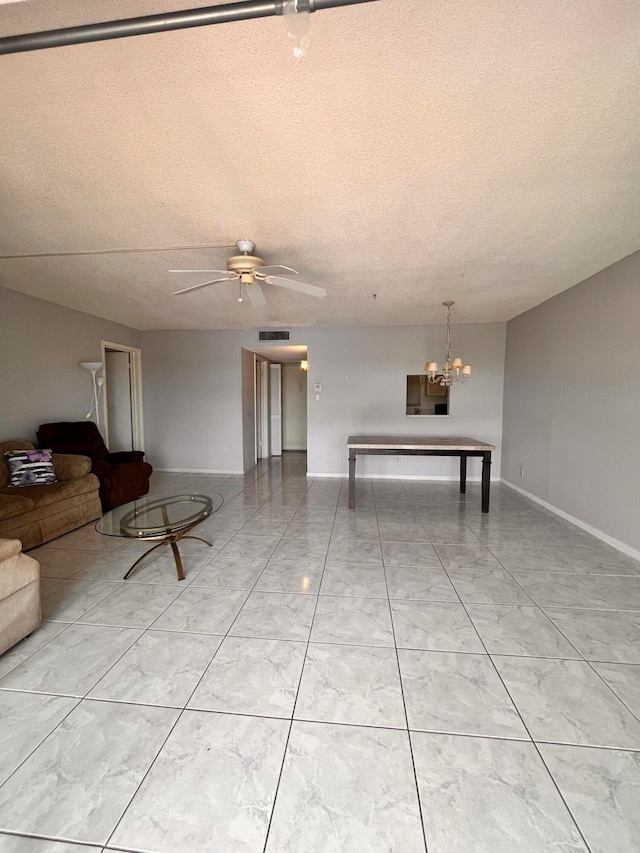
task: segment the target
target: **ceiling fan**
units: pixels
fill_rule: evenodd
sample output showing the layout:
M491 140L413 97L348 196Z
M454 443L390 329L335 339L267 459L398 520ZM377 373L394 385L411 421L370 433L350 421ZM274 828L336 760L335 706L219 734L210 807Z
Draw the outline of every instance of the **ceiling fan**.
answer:
M229 258L227 262L227 270L170 270L171 273L183 274L204 273L219 276L204 282L176 291L174 295L187 293L219 283L231 281L239 281L239 292L238 301L242 303L244 293L254 307L264 307L267 303L260 284L264 282L318 297L325 297L327 293L326 289L278 275L282 272L298 274L296 270L282 265L265 266L263 259L254 255L255 245L251 240L240 240L235 243L240 254Z

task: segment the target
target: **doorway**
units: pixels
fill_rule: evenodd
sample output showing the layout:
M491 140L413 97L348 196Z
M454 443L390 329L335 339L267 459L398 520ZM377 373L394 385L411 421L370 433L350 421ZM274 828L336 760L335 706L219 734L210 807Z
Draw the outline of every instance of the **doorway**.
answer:
M300 363L282 363L282 451L307 451L307 372L301 368Z
M104 385L103 410L104 418L104 439L111 452L138 450L144 450L144 442L142 414L141 361L141 349L111 342L103 341L102 346Z
M241 348L242 428L243 454L243 469L246 473L261 460L281 456L284 450L306 450L307 445L306 436L307 427L306 400L307 376L300 363L306 364L307 350L306 345L266 345L258 349Z

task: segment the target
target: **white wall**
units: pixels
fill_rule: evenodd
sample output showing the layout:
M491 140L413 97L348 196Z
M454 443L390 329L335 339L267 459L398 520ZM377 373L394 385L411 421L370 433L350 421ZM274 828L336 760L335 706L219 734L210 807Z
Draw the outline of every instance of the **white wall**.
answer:
M92 387L90 374L78 365L82 361L100 361L102 356L101 341L106 340L139 347L139 331L5 288L0 288L0 439L23 438L35 442L38 425L46 422L83 420L90 407Z
M283 450L295 450L302 451L307 449L307 373L300 368L299 364L282 364L282 413L283 435Z
M242 376L241 356L242 334L231 331L148 331L142 333L145 446L149 459L156 467L186 470L208 470L230 472L243 472L243 441Z
M472 364L474 372L469 382L451 388L451 417L406 418L406 375L423 373L426 357L442 363L445 343L445 326L397 326L307 330L308 354L308 468L310 473L347 475L346 441L350 434L452 435L467 436L494 444L492 477L499 478L500 470L505 323L453 325L453 354ZM359 476L459 476L458 458L418 457L384 457L369 456L357 459ZM481 460L469 459L468 477L480 477ZM322 383L321 400L316 402L313 383Z
M503 478L574 517L635 549L640 549L640 371L640 251L509 322L507 336L503 446Z
M473 365L475 374L466 385L452 389L451 418L406 418L406 374L423 372L426 356L442 361L445 326L326 328L301 328L292 330L290 344L308 346L307 428L309 469L312 473L347 475L346 441L350 433L399 433L407 435L469 435L496 445L493 477L499 476L500 460L505 324L453 325L454 352ZM152 462L159 467L199 470L244 470L243 433L242 348L258 347L257 330L233 331L158 331L142 333L146 448ZM458 459L402 457L399 465L389 458L371 457L358 461L359 475L386 474L393 476L458 476ZM480 477L480 461L469 460L469 477ZM324 386L320 401L316 401L312 386L319 381ZM248 395L244 405L248 424L249 404Z

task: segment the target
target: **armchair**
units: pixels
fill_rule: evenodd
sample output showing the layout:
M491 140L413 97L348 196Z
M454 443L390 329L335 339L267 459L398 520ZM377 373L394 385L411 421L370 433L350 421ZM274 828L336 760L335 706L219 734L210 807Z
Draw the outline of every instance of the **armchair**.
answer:
M37 434L40 447L50 448L56 453L81 454L90 457L93 471L100 481L100 499L105 512L147 494L149 490L149 479L153 470L151 465L144 461L144 452L137 451L109 453L96 424L90 421L50 423L41 425Z

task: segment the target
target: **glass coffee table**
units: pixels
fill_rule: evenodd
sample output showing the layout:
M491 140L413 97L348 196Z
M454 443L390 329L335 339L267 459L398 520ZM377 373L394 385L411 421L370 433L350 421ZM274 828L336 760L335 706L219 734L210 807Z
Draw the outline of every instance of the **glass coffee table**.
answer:
M182 538L197 539L212 547L212 543L201 537L191 535L191 531L223 505L224 501L221 495L214 493L213 495L195 494L180 494L143 498L123 505L105 514L96 524L96 530L101 534L157 543L136 560L123 577L128 580L140 567L142 563L152 551L169 544L173 552L179 581L185 579L178 544Z

